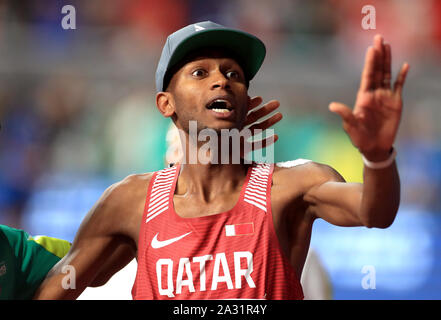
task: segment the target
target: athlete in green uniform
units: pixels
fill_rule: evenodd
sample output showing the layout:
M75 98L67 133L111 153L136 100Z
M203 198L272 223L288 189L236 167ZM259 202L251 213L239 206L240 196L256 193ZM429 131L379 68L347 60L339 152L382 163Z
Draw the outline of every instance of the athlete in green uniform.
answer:
M0 299L31 299L35 291L44 279L49 270L69 251L71 245L68 241L44 236L31 237L27 232L9 227L4 225L0 225Z

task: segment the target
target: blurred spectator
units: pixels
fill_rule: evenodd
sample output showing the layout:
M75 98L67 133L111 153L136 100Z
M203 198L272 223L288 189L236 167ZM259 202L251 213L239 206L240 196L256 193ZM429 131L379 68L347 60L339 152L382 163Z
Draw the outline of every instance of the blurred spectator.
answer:
M414 106L409 106L406 112L411 120L404 123L404 128L401 141L399 145L400 155L398 162L401 174L403 194L403 203L421 210L434 211L441 215L441 199L439 196L441 189L441 150L439 126L438 121L439 117L435 116L439 111L432 112L431 107L437 103L430 97L425 100L421 100L418 107Z
M45 155L48 147L46 139L44 122L41 116L34 108L27 88L21 86L20 95L13 88L8 94L13 93L11 97L2 101L1 111L2 117L2 129L0 133L0 148L1 152L0 161L0 213L3 217L2 224L7 224L14 227L20 225L21 212L33 188L33 183L43 169L46 162Z

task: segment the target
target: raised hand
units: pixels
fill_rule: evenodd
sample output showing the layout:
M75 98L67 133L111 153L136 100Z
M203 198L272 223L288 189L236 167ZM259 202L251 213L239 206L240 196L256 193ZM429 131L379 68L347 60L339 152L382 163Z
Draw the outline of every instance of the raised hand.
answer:
M389 44L384 43L382 35L376 35L374 38L374 44L368 48L365 59L365 63L361 78L361 81L354 108L352 109L342 103L332 102L329 106L329 110L340 115L343 121L343 127L349 136L352 142L367 159L373 161L381 161L387 158L390 150L393 145L398 129L402 112L402 91L406 76L409 69L409 64L405 63L403 64L392 88L391 83L391 48Z
M261 119L268 115L279 107L280 105L279 101L275 100L271 100L257 110L254 110L263 102L262 98L258 96L251 99L246 120L245 121L244 127L252 131L252 136L256 135L255 130L260 130L264 131L274 125L282 119L282 114L278 112L264 121L258 122ZM252 151L267 147L274 143L278 140L278 135L274 134L273 136L269 136L262 140L253 141L250 143Z

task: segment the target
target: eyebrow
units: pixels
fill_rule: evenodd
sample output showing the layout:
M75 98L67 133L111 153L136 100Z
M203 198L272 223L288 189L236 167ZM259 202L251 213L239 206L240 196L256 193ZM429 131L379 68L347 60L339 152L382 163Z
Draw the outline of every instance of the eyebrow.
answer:
M241 66L238 62L231 58L226 57L229 59L231 59L231 61L227 61L226 64L227 64L226 68L231 69L237 70L238 72L242 73L243 76L245 76L245 72L243 70ZM204 57L202 58L196 58L195 60L191 61L190 61L185 64L180 68L191 68L200 63L201 65L207 63L207 61L200 61L204 59L209 59L212 57Z
M167 91L171 81L174 75L184 68L188 64L194 62L197 60L208 59L212 58L213 59L219 58L224 59L224 58L233 60L240 70L245 81L247 88L249 88L249 81L246 76L245 71L242 66L239 60L231 53L227 52L224 50L217 51L208 49L201 52L194 52L188 55L178 63L170 68L166 73L164 77L165 91Z

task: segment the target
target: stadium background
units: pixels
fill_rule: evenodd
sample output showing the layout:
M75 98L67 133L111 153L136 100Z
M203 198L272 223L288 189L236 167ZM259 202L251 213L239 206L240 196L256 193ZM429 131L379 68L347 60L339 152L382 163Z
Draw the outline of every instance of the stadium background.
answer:
M402 202L395 222L389 229L341 228L319 221L315 224L311 243L329 272L335 299L441 299L441 109L441 1L433 0L334 1L254 0L205 1L201 0L96 0L92 1L2 0L0 4L0 119L2 126L0 137L0 223L24 229L34 235L43 234L72 241L81 220L107 186L130 174L158 170L164 166L165 139L169 121L161 117L154 104L154 72L166 35L183 26L198 21L210 20L256 34L267 44L267 57L251 88L251 96L260 95L266 100L279 99L284 119L274 128L281 138L275 145L276 161L304 158L332 165L349 181L362 181L362 161L341 127L340 119L326 109L331 100L352 105L356 95L365 52L375 33L382 33L392 46L394 76L401 62L409 61L411 69L404 91L404 114L396 145L402 184ZM366 3L376 7L376 30L363 30L361 9ZM61 7L67 3L76 8L76 30L63 30ZM375 266L377 288L368 290L362 288L362 267Z

